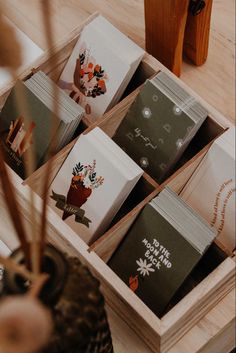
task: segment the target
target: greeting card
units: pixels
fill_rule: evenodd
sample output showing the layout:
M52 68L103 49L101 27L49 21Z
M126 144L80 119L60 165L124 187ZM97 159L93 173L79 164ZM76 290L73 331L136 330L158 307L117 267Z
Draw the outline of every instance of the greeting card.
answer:
M181 193L183 199L209 222L209 224L217 230L217 238L228 250L232 251L236 248L235 229L235 148L235 127L232 127L215 141L189 181Z
M62 166L51 186L51 197L50 204L56 212L85 242L90 243L104 233L115 215L143 173L142 169L135 164L117 145L114 149L114 142L104 133L98 127L87 134L81 135Z
M136 219L123 240L111 258L108 264L113 270L127 285L130 289L140 297L143 301L156 315L160 317L173 296L184 281L191 272L211 243L216 235L214 231L184 203L178 196L168 189L164 189L156 198L146 205Z
M149 174L159 183L162 183L170 174L194 136L207 116L207 111L198 102L179 86L173 79L163 72L159 72L152 80L147 80L144 86L122 121L115 134L113 140L121 147Z
M95 119L103 115L106 110L117 103L140 62L145 52L120 32L102 16L98 16L84 28L63 71L59 81L59 86L65 90L72 98L84 108L87 114Z

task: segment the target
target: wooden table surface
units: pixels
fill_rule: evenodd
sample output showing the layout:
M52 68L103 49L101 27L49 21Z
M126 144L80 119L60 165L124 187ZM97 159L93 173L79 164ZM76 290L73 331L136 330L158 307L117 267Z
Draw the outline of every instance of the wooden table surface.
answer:
M214 0L209 56L206 64L198 68L185 61L183 67L181 79L186 82L189 86L230 120L235 123L235 30L235 8L235 0ZM145 48L144 37L144 9L143 0L52 0L53 8L53 22L56 39L64 36L94 12L99 11L109 19L115 26L128 35L141 46ZM236 294L231 292L205 317L173 348L167 353L190 353L194 350L203 353L228 353L222 348L222 344L226 347L228 341L228 351L232 346L233 328L232 324L222 338L222 330L225 320L234 319L234 307L232 307L232 296ZM45 50L46 45L40 10L40 0L0 0L6 15L33 40ZM115 349L115 353L152 353L141 340L112 310L108 308L109 317L112 330ZM1 209L0 218L1 227L0 232L1 237L12 232L11 226L7 223ZM211 344L210 349L206 345L207 341Z
M235 122L235 0L213 0L213 8L209 54L206 64L198 68L185 61L183 67L181 79L186 82L189 86L224 115L233 122ZM95 11L99 11L104 15L116 26L122 31L131 37L140 46L145 47L144 36L144 0L52 0L53 8L53 17L54 31L57 38L64 36ZM42 48L46 47L41 15L40 10L40 0L0 0L0 3L4 5L6 14Z

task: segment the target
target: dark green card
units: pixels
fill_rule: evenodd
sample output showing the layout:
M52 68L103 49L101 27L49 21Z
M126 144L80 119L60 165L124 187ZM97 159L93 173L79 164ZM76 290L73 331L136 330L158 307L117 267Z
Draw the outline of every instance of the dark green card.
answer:
M2 145L5 152L5 160L9 165L21 178L25 179L25 168L24 163L27 163L26 156L26 151L34 146L36 164L36 168L40 167L44 162L44 158L50 144L50 130L52 122L52 112L20 81L18 81L12 90L0 114L0 136ZM25 102L27 103L27 109L22 111L19 107L16 101L16 93L17 89L25 98ZM27 119L29 123L26 124Z
M197 263L201 256L199 252L163 217L148 203L142 211L130 229L127 235L110 260L108 264L114 271L143 301L157 316L161 315L175 293Z
M176 157L187 147L188 139L191 131L195 125L194 120L190 118L187 114L150 81L148 79L143 88L115 133L113 140L126 151L127 154L132 158L149 174L160 183L164 180L176 161Z

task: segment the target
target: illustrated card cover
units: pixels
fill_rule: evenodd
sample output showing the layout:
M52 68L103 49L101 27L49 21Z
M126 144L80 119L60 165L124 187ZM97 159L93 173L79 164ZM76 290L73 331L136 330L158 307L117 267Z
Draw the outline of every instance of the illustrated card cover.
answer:
M198 212L201 216L207 220L209 224L217 230L217 238L225 247L231 251L235 250L235 189L235 127L232 127L214 142L210 149L183 190L181 195L185 202Z
M117 56L113 52L111 48L106 45L104 36L99 33L101 32L96 32L88 24L84 29L71 55L58 83L61 88L66 90L66 91L70 96L72 98L84 108L86 113L95 119L103 115L122 83L126 75L130 68L130 66L124 62Z
M82 32L64 69L58 83L70 96L85 109L87 115L95 119L103 115L109 109L118 102L129 82L136 70L144 54L144 50L138 46L116 28L102 16L97 16L93 21L86 25Z
M200 126L192 116L193 112L189 109L186 109L191 100L189 98L188 103L181 102L181 99L174 98L178 95L178 87L174 86L174 92L173 97L167 93L171 89L167 88L165 92L162 88L162 82L158 83L160 87L153 83L160 80L147 81L118 128L113 138L114 141L149 174L159 183L163 182L169 175L174 166L185 150L197 130ZM160 75L159 73L156 78Z
M178 231L148 203L142 211L109 262L108 264L111 268L129 287L132 291L136 293L151 310L159 317L162 313L174 294L199 260L201 255L197 251L190 243L186 241Z
M110 145L104 145L94 133L81 135L65 161L53 182L50 189L50 205L63 220L87 243L89 243L101 235L107 228L124 201L142 174L142 170L137 166L137 174L131 178L121 171L125 168L121 166L122 162L119 156L115 156L112 151L114 142L110 139Z
M26 177L24 163L27 163L25 152L34 145L36 164L36 168L43 164L45 155L50 143L50 129L52 121L51 111L20 81L17 81L8 98L0 114L0 141L5 152L5 159L9 166L23 179ZM21 111L16 100L16 90L20 90L22 94L26 97L27 107L28 107L27 111ZM28 126L25 124L27 119L29 122Z
M165 188L161 193L145 206L136 219L123 240L111 258L108 264L114 271L144 302L157 316L161 316L171 299L211 244L216 235L215 231L194 211L176 194L170 188Z

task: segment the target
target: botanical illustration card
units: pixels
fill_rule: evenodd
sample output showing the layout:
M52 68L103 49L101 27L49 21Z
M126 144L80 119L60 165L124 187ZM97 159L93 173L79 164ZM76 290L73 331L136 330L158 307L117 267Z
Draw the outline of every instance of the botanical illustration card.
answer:
M106 37L98 31L94 31L93 26L86 25L75 47L61 76L58 84L63 89L79 104L85 109L86 113L95 119L103 115L119 89L130 68L130 66L114 53L110 46L106 44Z
M122 172L122 168L119 167L120 161L118 156L116 159L111 151L113 146L104 146L102 142L97 139L95 135L90 136L89 133L85 135L81 135L62 166L51 186L50 196L51 196L50 204L59 216L88 244L102 234L109 225L112 219L129 193L127 186L132 190L132 184ZM111 139L111 144L115 144Z
M124 239L110 260L108 264L114 271L129 287L134 292L140 297L143 301L156 315L160 317L174 294L189 274L200 258L199 252L182 236L180 232L159 213L155 209L152 205L148 204L143 209L126 235Z

